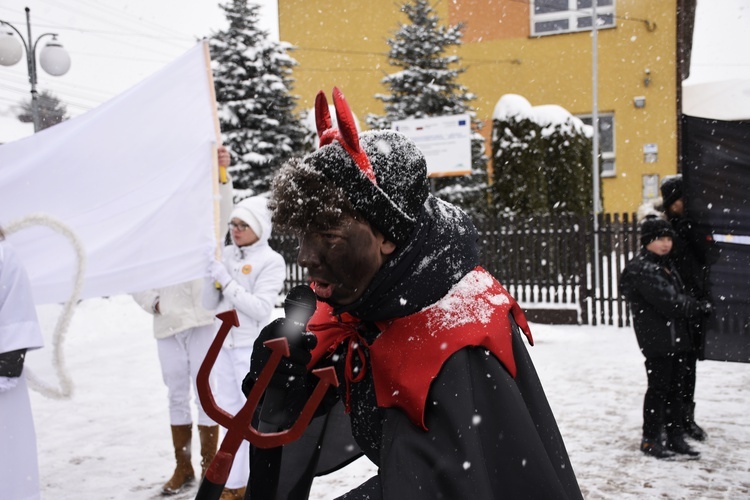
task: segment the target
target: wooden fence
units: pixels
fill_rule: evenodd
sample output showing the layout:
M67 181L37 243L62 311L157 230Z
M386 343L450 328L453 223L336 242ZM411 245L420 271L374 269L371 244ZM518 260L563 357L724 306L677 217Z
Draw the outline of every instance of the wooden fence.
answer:
M531 315L530 320L552 322L564 312L578 324L630 326L629 308L618 292L619 274L626 263L640 249L635 215L627 214L603 214L598 217L596 232L593 217L581 216L503 217L478 225L481 265L494 275ZM296 265L297 247L296 238L283 235L273 235L269 244L283 255L287 263L287 277L284 293L299 284L306 283L305 271Z

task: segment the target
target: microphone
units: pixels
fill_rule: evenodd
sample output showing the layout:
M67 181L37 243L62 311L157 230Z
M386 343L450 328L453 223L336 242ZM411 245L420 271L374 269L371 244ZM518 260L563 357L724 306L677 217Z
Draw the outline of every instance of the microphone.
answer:
M291 347L299 344L304 333L306 326L316 309L316 295L308 285L297 285L287 295L284 302L285 319L282 325L280 333L284 336ZM287 410L284 406L286 391L275 387L267 387L260 413L260 420L258 430L262 432L277 432L287 420Z

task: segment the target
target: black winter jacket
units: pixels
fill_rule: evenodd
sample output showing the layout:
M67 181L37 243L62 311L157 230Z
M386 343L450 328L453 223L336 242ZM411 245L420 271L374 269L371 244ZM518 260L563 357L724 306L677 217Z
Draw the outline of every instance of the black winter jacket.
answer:
M671 217L670 222L676 234L673 240L673 246L670 253L670 257L685 286L686 292L691 296L698 299L707 298L707 293L705 281L708 267L710 263L710 242L698 232L694 225L689 219L682 217Z
M629 301L633 316L635 333L642 353L647 357L663 356L672 353L688 351L692 349L692 341L688 327L688 319L697 317L700 315L697 301L688 295L681 279L668 256L659 256L643 248L641 253L630 261L622 272L620 280L620 292Z

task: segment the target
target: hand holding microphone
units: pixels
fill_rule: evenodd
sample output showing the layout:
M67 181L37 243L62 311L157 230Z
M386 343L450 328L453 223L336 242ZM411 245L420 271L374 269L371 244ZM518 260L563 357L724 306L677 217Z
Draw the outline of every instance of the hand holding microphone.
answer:
M263 329L254 345L250 370L243 383L243 393L248 394L270 357L271 351L263 343L274 338L286 337L289 345L290 356L282 358L273 376L265 394L261 411L259 428L260 432L275 432L288 423L288 409L285 402L288 393L304 388L308 372L307 365L311 358L311 352L317 344L317 339L314 335L305 333L306 326L315 311L316 301L314 292L307 285L299 285L290 291L284 302L285 317L275 320Z

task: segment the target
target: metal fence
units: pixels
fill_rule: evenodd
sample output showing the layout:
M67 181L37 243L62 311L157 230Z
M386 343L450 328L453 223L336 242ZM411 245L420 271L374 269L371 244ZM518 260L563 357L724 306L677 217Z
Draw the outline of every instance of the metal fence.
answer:
M630 258L639 251L637 224L635 214L605 214L598 216L596 232L593 217L568 215L558 216L523 217L506 216L478 224L481 265L494 275L527 311L546 311L550 317L560 317L555 312L570 311L578 324L630 326L629 308L618 292L619 274ZM297 239L286 235L272 235L270 245L285 257L287 264L287 276L284 293L299 284L307 282L304 271L296 265ZM594 255L598 246L598 256Z

